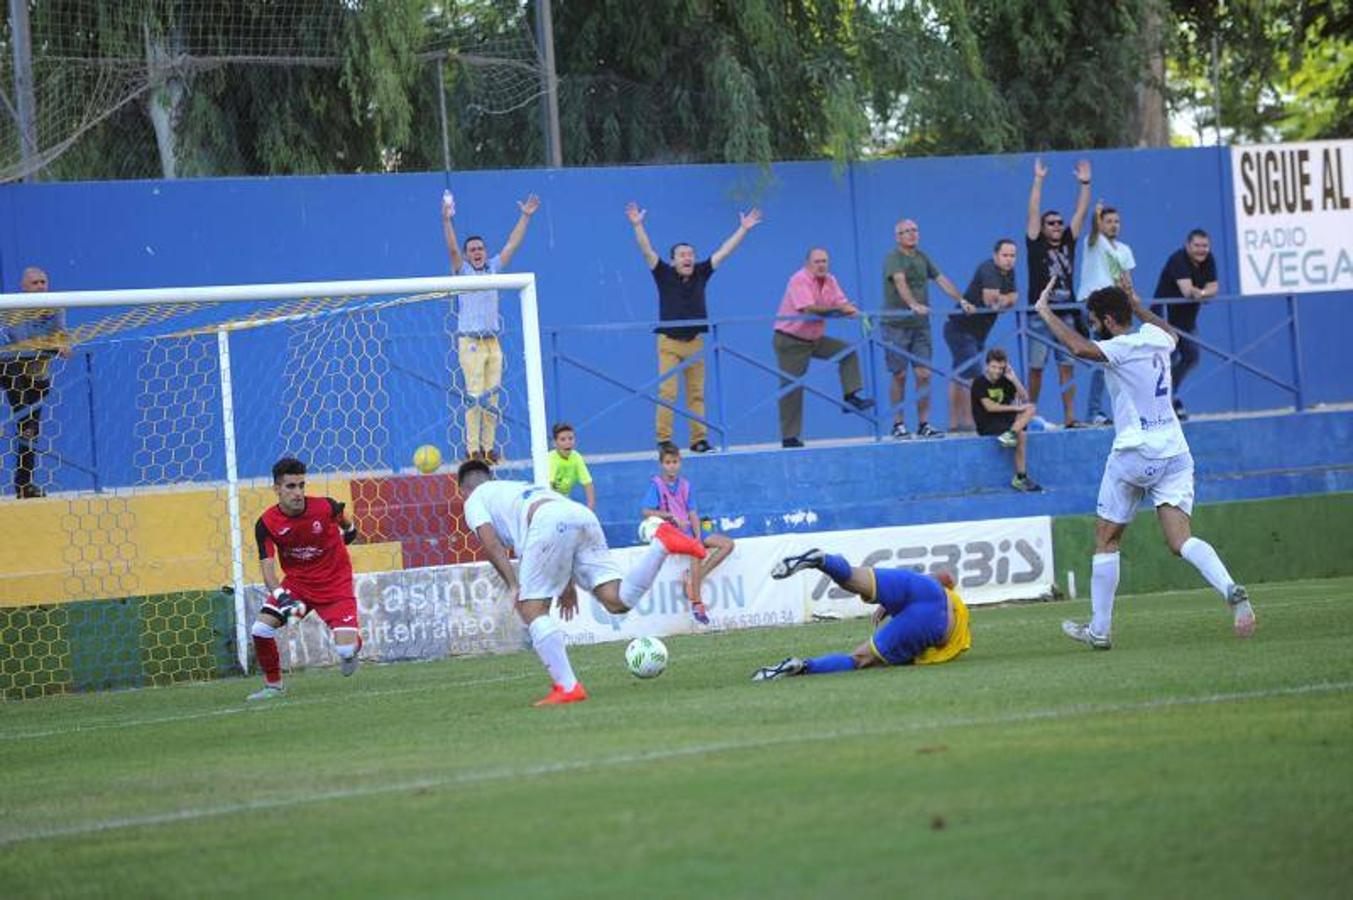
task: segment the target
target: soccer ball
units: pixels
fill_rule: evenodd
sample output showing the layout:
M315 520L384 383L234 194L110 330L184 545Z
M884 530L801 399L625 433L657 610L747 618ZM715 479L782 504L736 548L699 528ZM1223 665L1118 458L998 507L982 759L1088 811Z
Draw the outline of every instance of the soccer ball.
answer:
M647 679L655 678L665 671L668 660L668 652L664 643L655 637L641 637L631 641L626 649L625 656L629 670L636 678Z
M417 448L413 457L414 466L421 472L427 475L434 472L441 466L442 458L439 448L434 445L426 444Z
M659 527L663 524L665 520L656 516L648 516L640 524L638 528L638 535L639 541L643 544L648 544L653 540Z

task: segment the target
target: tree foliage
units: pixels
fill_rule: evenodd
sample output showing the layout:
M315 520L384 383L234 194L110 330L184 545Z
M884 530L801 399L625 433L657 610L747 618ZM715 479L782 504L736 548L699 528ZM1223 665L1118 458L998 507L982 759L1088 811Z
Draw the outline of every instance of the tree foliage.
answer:
M1006 0L981 4L981 14L975 17L978 43L982 49L987 72L1010 118L1015 137L1013 149L1036 150L1123 146L1136 143L1132 128L1137 101L1137 88L1142 78L1149 49L1140 41L1141 28L1152 0L1139 0L1091 5L1063 0Z
M405 0L293 0L289 3L261 0L56 0L35 5L32 14L35 76L70 80L64 101L73 127L93 105L111 102L103 96L117 72L140 88L73 146L46 174L57 177L150 177L162 172L150 120L154 107L168 108L178 175L287 174L386 169L390 150L412 144L417 112L410 87L418 69L415 55L424 41L424 3Z
M1247 140L1347 136L1353 128L1353 0L1131 0L1095 5L1064 0L553 0L563 157L568 166L690 162L746 162L881 155L963 154L1135 145L1141 130L1141 90L1164 58L1172 108L1198 110L1204 126L1211 117L1213 39L1220 49L1221 115L1229 136ZM170 165L178 175L291 174L441 168L443 159L440 105L444 98L452 168L505 168L543 163L541 76L531 39L536 0L46 0L31 5L35 68L45 111L88 130L47 168L45 178L154 177ZM93 70L138 73L143 84L89 128L87 112L110 88L88 77Z
M1266 0L1170 0L1175 26L1170 49L1172 102L1176 109L1194 111L1200 129L1211 131L1217 127L1214 92L1219 93L1222 134L1225 140L1262 141L1347 137L1353 134L1353 3L1348 0L1304 0L1292 4Z

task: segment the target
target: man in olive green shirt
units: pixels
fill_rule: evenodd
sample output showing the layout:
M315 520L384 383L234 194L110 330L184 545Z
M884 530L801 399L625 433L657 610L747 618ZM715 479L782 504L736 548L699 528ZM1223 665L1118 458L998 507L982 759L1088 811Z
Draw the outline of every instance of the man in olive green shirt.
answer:
M893 436L900 439L912 437L906 427L901 407L905 397L907 365L909 361L915 373L918 422L917 436L925 438L940 437L944 434L928 423L930 370L924 363L931 359L932 351L928 298L928 281L933 280L967 313L974 309L953 284L918 247L919 229L914 221L905 218L895 225L896 248L887 255L884 262L883 338L890 346L886 348L886 364L892 374L890 398L894 413ZM904 355L892 348L898 348L911 356Z
M568 496L575 485L582 484L586 497L586 504L589 509L595 510L595 496L592 477L581 454L574 449L576 444L576 435L572 426L567 423L561 422L554 425L552 431L555 447L549 454L549 479L551 488L560 494Z

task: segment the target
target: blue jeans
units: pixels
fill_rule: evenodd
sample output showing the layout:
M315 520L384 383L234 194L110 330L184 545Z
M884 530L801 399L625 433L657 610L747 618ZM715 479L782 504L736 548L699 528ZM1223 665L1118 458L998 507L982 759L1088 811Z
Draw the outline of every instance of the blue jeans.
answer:
M1087 418L1093 419L1098 415L1108 419L1112 418L1105 406L1106 383L1103 368L1097 365L1093 370L1089 388L1089 396L1087 408Z
M1196 343L1181 336L1172 358L1172 381L1174 387L1177 391L1183 380L1197 365L1200 359L1200 351Z

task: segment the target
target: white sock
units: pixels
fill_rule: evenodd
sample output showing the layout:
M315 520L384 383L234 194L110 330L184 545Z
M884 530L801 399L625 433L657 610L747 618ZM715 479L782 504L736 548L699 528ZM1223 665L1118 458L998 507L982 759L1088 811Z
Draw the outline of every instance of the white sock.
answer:
M1093 554L1092 561L1091 594L1092 610L1091 630L1101 636L1110 636L1112 613L1116 590L1119 580L1119 552Z
M619 591L621 601L632 609L651 587L669 553L657 538L651 541L643 554L622 580Z
M351 643L334 643L334 649L339 658L348 659L356 655L359 645L355 642Z
M1234 583L1226 567L1215 550L1209 543L1195 537L1191 537L1181 545L1180 555L1194 566L1210 585L1222 595L1223 599L1228 599L1229 592Z
M555 683L570 691L578 683L568 657L566 643L562 632L554 621L547 615L542 615L533 620L528 628L532 641L533 647Z

